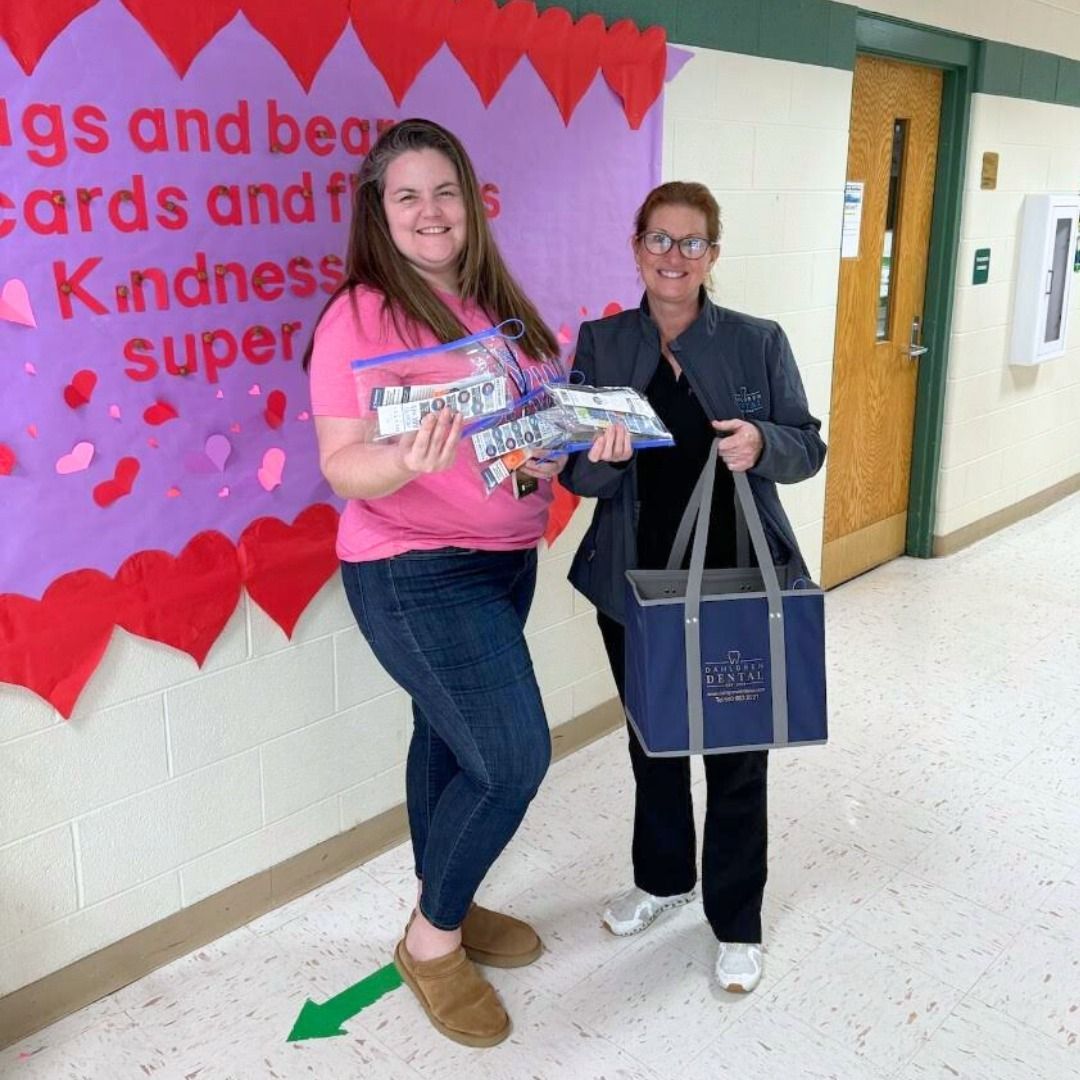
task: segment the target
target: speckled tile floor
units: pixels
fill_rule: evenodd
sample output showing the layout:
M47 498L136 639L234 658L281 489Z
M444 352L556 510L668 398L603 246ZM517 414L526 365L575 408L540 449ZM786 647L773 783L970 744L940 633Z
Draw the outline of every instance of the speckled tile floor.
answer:
M898 560L829 594L828 613L832 739L829 746L773 754L770 779L772 830L766 912L766 974L752 996L725 995L710 981L714 945L698 904L677 910L640 937L617 940L599 926L604 899L629 882L630 781L624 734L611 735L555 765L524 826L480 895L534 921L549 949L529 968L489 972L515 1021L512 1037L494 1050L467 1050L436 1035L405 988L395 990L348 1022L343 1037L288 1045L285 1039L304 999L325 1000L389 961L412 898L410 859L404 846L0 1053L0 1076L14 1080L401 1078L521 1080L716 1080L767 1076L782 1080L1065 1080L1080 1076L1080 561L1066 556L1080 537L1080 496L946 560Z

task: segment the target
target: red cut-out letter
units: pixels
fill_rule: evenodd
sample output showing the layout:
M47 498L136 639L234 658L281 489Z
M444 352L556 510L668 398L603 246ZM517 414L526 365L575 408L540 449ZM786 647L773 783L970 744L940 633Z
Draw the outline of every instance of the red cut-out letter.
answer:
M28 156L36 165L53 166L63 163L67 157L67 147L62 112L59 105L48 105L33 103L27 107L23 115L22 124L25 136L36 149L29 151ZM47 127L44 132L39 132L37 122L40 117L46 121ZM51 151L50 155L42 151Z
M132 143L138 150L147 153L170 150L164 109L143 107L135 110L129 119L128 128L129 137ZM149 134L144 136L144 123L149 129Z
M0 214L0 238L6 237L14 230L16 223L16 218L5 218ZM15 203L5 194L0 191L0 210L15 210Z
M188 196L180 187L169 186L161 189L157 194L156 200L162 211L155 215L155 219L162 228L173 231L181 230L187 226L189 219L187 209L179 204L187 201Z
M68 275L66 264L63 260L56 260L53 264L54 278L58 293L58 298L62 319L70 319L75 316L71 301L73 297L79 299L93 314L104 315L109 313L108 308L84 288L83 281L102 261L102 257L93 257L83 260L74 274Z
M268 148L273 152L288 154L294 153L300 145L301 135L299 124L289 113L278 111L278 104L274 98L267 101L267 134ZM282 127L286 134L282 137Z
M26 221L30 228L39 235L67 235L69 230L66 206L62 192L58 190L36 189L27 197L24 209ZM48 220L43 220L39 208L47 208L49 215Z
M148 349L153 346L146 339L134 338L125 343L123 353L126 360L136 367L125 367L124 374L128 377L138 382L148 381L156 376L158 372L158 365L152 356L142 350Z
M216 138L219 146L225 153L232 155L247 155L251 153L250 112L249 103L242 98L238 103L236 113L224 113L218 120L215 127Z
M81 105L73 111L73 124L81 134L73 139L74 144L83 152L96 154L105 151L109 145L108 132L104 125L107 121L107 117L103 110L93 105Z

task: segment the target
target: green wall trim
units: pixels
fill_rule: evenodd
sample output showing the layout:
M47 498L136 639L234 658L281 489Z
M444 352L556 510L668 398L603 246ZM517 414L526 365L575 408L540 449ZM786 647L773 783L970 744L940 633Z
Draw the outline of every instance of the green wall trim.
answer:
M760 23L758 56L781 57L786 60L828 67L830 21L829 16L830 0L759 0L759 13Z
M977 41L972 38L946 31L874 14L859 12L856 21L856 45L859 50L884 54L900 59L942 67L965 66L974 62Z
M1059 65L1058 81L1056 99L1058 103L1076 107L1080 107L1080 61L1062 59Z
M1047 102L1054 102L1056 97L1059 57L1044 52L1024 51L1021 78L1020 97Z
M975 79L975 87L978 92L1003 96L1019 97L1021 92L1024 50L1019 47L990 41L982 43Z
M538 9L566 7L576 19L587 13L599 13L608 25L625 18L633 19L640 27L663 25L671 42L774 59L852 70L854 62L854 29L856 8L830 0L566 0L536 0Z
M1074 106L1080 106L1080 60L996 42L982 42L974 89L978 92Z
M924 308L924 342L930 349L920 362L910 478L907 553L922 558L932 557L937 491L939 479L952 322L955 299L955 271L958 253L970 114L970 101L976 68L974 63L945 70L939 132L939 146Z
M538 9L563 6L577 19L588 13L599 13L608 25L629 17L641 27L661 25L674 43L852 71L857 48L940 66L957 65L956 52L976 44L979 56L970 81L972 91L1080 107L1080 60L995 41L987 41L860 10L855 6L833 0L536 0Z

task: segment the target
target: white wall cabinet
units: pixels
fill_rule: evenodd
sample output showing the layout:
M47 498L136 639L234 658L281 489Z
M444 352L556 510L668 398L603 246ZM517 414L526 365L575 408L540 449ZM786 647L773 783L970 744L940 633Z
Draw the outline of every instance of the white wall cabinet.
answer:
M1010 363L1016 365L1035 365L1065 353L1072 290L1075 286L1074 261L1076 257L1077 223L1080 216L1080 194L1039 194L1026 196L1022 216L1014 308Z

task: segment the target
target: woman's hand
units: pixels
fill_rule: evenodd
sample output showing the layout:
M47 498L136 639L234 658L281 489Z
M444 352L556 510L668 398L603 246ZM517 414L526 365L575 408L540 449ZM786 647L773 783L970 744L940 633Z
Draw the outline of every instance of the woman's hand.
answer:
M631 458L633 451L629 434L625 426L621 424L615 424L606 428L595 440L587 455L588 460L593 463L606 462L610 463L627 461Z
M542 461L531 457L517 470L527 475L539 479L552 479L562 471L568 459L566 454L546 457ZM544 454L543 450L538 453Z
M411 473L420 474L436 473L450 468L454 463L464 423L461 413L446 408L437 413L428 413L421 422L419 430L402 435L397 445L401 465Z
M757 426L750 422L740 419L732 419L712 422L713 429L722 437L718 445L718 453L731 472L745 472L754 466L760 457L763 447L763 438Z

